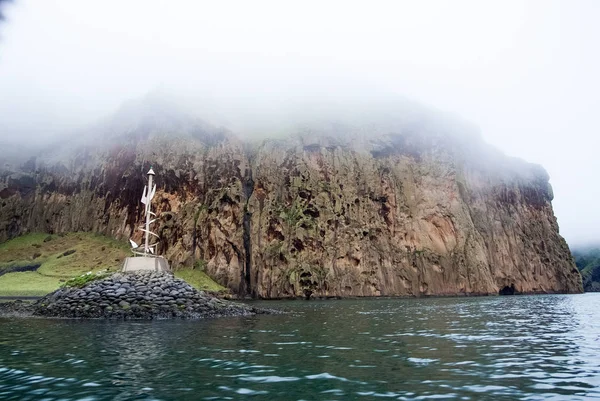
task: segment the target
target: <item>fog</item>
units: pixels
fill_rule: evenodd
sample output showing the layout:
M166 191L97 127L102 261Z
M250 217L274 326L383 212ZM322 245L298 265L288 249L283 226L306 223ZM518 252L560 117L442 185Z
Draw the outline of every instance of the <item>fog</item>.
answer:
M38 143L56 138L115 112L123 102L152 93L163 93L194 104L200 115L249 134L261 131L259 122L275 119L285 120L285 110L318 108L325 104L375 104L386 96L412 100L458 116L478 126L484 139L507 154L543 165L549 171L555 194L554 207L562 233L572 246L598 241L600 187L595 176L599 170L600 54L598 50L600 1L392 1L388 2L316 1L289 2L273 1L48 1L18 0L0 3L0 83L0 143L5 154L18 149L18 143Z

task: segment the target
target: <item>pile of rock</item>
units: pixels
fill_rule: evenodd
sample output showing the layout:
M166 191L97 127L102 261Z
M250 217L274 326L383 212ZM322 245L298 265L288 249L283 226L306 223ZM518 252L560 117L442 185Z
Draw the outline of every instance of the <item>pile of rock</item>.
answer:
M19 300L10 302L0 302L0 317L28 317L32 316L33 312L30 302Z
M136 272L134 273L117 273L104 279L94 281L81 288L62 288L42 298L33 305L33 315L52 317L81 318L151 319L179 318L190 319L224 316L239 316L273 312L255 308L247 305L226 301L196 290L183 280L174 277L171 273L161 272Z

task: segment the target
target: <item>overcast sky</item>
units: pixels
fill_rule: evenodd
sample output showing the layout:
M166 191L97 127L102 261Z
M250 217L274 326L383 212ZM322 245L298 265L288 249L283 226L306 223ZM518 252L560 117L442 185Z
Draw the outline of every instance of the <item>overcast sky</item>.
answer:
M183 94L206 93L252 103L263 97L299 93L307 88L322 88L323 97L344 87L370 88L396 93L463 117L480 127L483 137L506 153L543 165L549 171L555 192L554 208L563 234L571 245L599 241L600 213L600 180L596 178L600 165L600 22L600 0L536 1L306 1L141 1L17 0L3 7L5 21L0 24L0 138L10 135L33 139L84 125L114 111L124 100L136 98L158 88Z

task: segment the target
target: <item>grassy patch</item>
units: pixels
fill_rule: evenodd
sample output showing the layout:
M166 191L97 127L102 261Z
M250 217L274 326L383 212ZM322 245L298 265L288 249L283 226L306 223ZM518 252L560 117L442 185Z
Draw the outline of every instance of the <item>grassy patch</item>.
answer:
M44 240L49 235L45 234L36 233L19 237L0 244L0 263L7 263L15 261L31 260L33 255L37 252L38 254Z
M43 295L56 289L65 281L88 272L117 271L120 267L124 258L129 255L127 244L112 239L104 236L90 233L70 233L65 235L29 234L0 244L0 272L35 263L41 266L34 272L11 272L0 276L0 296L18 296ZM31 283L22 283L23 280L31 280Z
M16 297L23 296L42 296L55 290L60 287L61 283L58 278L44 276L36 272L17 272L15 273L10 273L0 276L0 296Z
M195 288L199 290L209 291L214 292L225 292L228 290L226 288L220 285L213 280L204 272L199 270L193 269L182 269L174 272L175 276L184 280Z
M36 271L18 272L10 272L0 276L0 296L14 297L25 296L42 296L57 289L62 285L80 286L95 278L98 273L118 271L124 258L130 255L128 245L103 236L89 233L71 233L63 235L29 234L0 244L0 271L40 264ZM227 292L226 288L213 281L204 271L206 265L206 261L197 261L195 270L190 268L178 270L174 274L199 290L215 292Z
M88 272L82 275L69 279L64 285L67 287L74 287L81 288L91 282L107 277L111 273L98 272L96 273Z

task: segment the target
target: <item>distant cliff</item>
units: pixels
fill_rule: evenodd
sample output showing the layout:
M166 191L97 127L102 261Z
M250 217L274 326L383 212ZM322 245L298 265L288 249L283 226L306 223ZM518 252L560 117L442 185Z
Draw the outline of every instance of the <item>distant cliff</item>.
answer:
M212 278L240 294L268 298L299 296L469 295L477 294L582 292L581 278L566 243L559 234L551 203L553 197L548 175L541 167L501 155L468 129L448 129L444 121L421 119L346 124L342 122L308 125L282 138L255 143L242 141L232 133L178 113L136 113L126 110L82 136L51 148L17 168L5 167L0 176L0 241L31 231L53 232L84 231L100 232L123 239L140 237L134 228L142 223L140 196L150 164L157 173L158 192L154 200L160 216L161 249L174 266L201 264Z
M573 255L575 259L576 265L580 271L582 278L584 289L587 292L596 292L600 291L600 247L596 246L590 247L581 247L573 250Z

